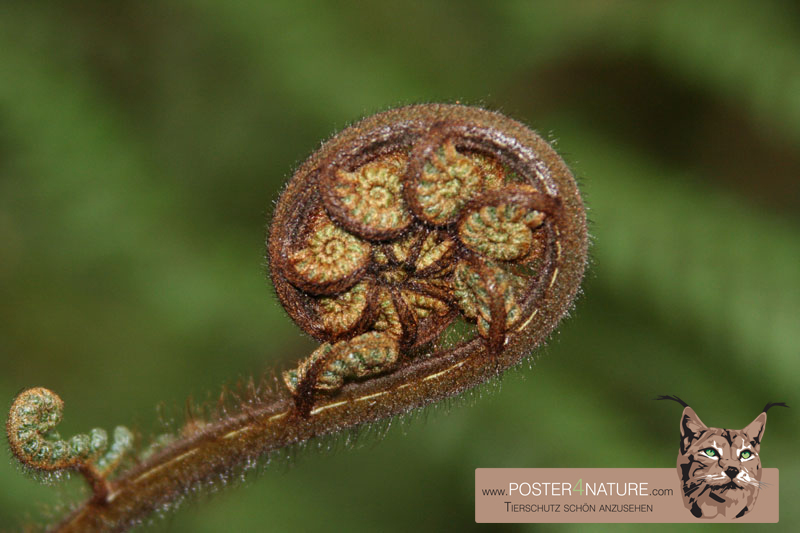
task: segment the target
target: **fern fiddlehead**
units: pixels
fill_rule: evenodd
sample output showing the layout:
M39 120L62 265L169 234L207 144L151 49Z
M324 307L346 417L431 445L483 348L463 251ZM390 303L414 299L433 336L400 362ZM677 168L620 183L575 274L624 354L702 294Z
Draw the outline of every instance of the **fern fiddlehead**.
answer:
M333 139L293 176L277 207L269 241L269 254L273 280L282 303L294 320L307 332L325 344L308 359L283 375L301 414L307 416L320 396L337 390L348 381L383 374L390 375L415 366L414 350L423 349L426 361L445 360L455 351L439 342L442 333L459 318L476 325L483 359L502 369L501 352L515 334L515 330L548 331L568 306L577 286L573 286L556 310L541 303L560 275L581 279L586 237L566 237L575 232L585 235L583 215L573 182L561 160L545 158L552 153L537 136L519 124L497 114L459 106L416 106L370 118Z
M586 265L587 241L585 215L580 195L568 168L547 143L523 125L499 114L466 106L433 104L404 107L367 118L331 138L296 171L276 205L268 242L271 274L279 299L291 318L322 345L286 373L271 395L253 388L237 410L203 421L154 452L140 456L135 465L107 482L102 468L118 462L119 445L102 458L97 450L83 453L75 464L94 464L105 487L57 526L60 531L120 530L130 526L156 508L179 498L185 491L268 452L321 435L396 415L466 390L498 375L527 356L554 328L573 303ZM39 421L38 448L55 446L49 427Z
M109 490L106 476L113 473L133 444L133 434L124 426L115 427L111 448L108 450L108 435L104 429L94 428L87 434L78 434L64 441L55 428L62 420L64 403L59 396L48 389L37 387L20 392L11 404L6 426L6 433L12 455L25 467L35 471L48 472L77 471L85 477L93 489L95 498L104 498Z

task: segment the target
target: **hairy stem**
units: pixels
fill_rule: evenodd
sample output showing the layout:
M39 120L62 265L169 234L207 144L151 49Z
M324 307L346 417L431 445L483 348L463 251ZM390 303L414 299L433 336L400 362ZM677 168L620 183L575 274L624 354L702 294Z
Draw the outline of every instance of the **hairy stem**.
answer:
M477 340L462 347L445 360L429 359L404 369L400 375L390 375L364 382L345 385L339 392L318 403L307 417L300 416L290 397L247 408L235 416L210 424L198 433L175 443L130 470L114 481L107 497L103 499L91 498L52 530L61 532L79 532L123 530L136 524L156 509L180 498L191 488L213 481L242 465L273 451L317 437L338 432L362 424L394 416L456 394L484 382L519 361L522 355L498 358L496 365L486 365L486 353L482 344ZM525 342L520 337L514 343Z
M395 416L457 394L493 378L531 354L570 309L583 277L588 243L583 203L570 171L549 145L527 127L500 114L466 106L430 104L396 109L370 117L331 138L297 170L277 203L267 244L271 273L280 302L299 326L322 343L313 354L285 373L271 395L249 390L247 400L211 419L188 420L179 437L154 445L153 452L130 457L131 432L118 427L109 451L105 432L99 429L63 442L53 428L60 420L63 403L54 393L40 388L25 390L14 403L6 428L13 454L30 469L79 471L88 481L94 494L53 529L66 532L120 531L136 525L154 511L178 503L189 490L220 480L271 452L318 437ZM459 342L445 334L460 325L465 326ZM114 477L114 470L126 462L134 465Z

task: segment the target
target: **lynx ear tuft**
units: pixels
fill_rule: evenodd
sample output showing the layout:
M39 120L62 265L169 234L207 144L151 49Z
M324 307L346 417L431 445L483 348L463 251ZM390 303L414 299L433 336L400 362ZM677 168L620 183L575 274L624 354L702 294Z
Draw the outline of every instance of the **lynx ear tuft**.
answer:
M786 403L782 402L775 403L771 402L768 402L762 411L764 413L766 413L771 407L780 406L789 408L789 407Z
M658 397L654 399L657 400L671 400L676 402L680 404L684 407L689 407L688 404L678 397L677 396L661 395Z

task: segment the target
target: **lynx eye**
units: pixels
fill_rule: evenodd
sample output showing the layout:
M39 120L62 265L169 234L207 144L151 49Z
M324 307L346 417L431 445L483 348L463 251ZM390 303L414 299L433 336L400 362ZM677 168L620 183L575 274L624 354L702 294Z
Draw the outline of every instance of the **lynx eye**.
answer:
M745 451L741 452L740 457L741 459L746 460L752 457L752 452L748 450L743 450Z
M718 455L717 451L713 448L707 448L701 451L707 456L711 458L716 458Z

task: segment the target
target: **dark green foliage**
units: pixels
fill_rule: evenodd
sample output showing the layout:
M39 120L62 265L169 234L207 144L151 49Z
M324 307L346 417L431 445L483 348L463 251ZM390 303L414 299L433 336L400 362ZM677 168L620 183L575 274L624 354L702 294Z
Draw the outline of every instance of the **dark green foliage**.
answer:
M359 116L402 103L455 100L499 109L550 136L580 179L592 221L593 257L581 300L534 367L505 377L501 390L469 406L436 409L372 446L331 455L304 453L292 470L270 469L250 486L181 510L154 531L287 530L432 530L473 528L473 468L491 466L673 467L678 406L649 400L664 391L688 399L712 426L743 427L767 400L797 404L800 297L800 25L800 10L790 2L477 2L400 6L388 3L181 2L4 3L0 10L0 394L8 403L23 386L43 385L58 391L68 406L60 431L67 436L97 426L134 425L142 434L163 432L152 424L156 402L181 406L187 396L215 395L220 383L304 358L313 347L282 312L261 271L265 218L290 170L328 135ZM791 410L775 410L762 449L763 467L781 467L781 523L797 522L797 427ZM19 475L9 462L0 462L0 529L10 528L54 500L53 491Z

